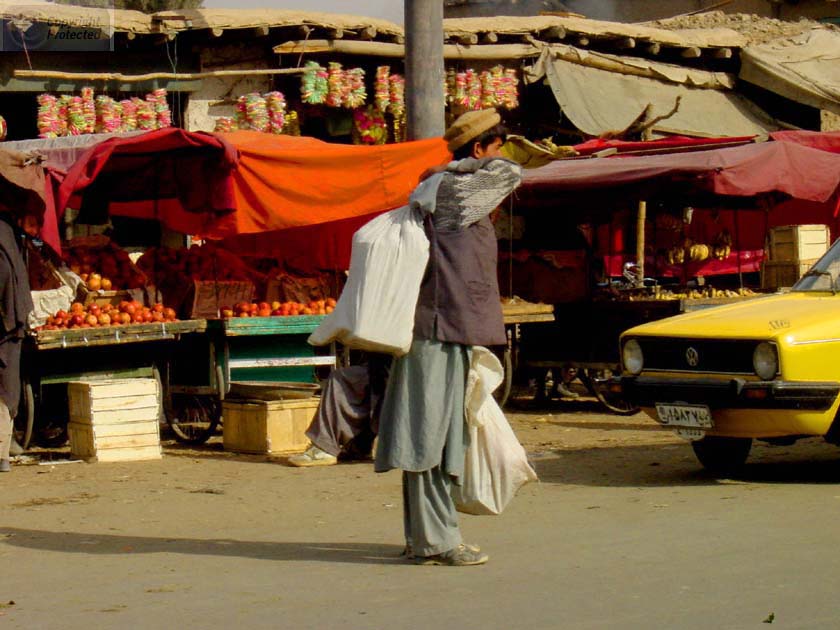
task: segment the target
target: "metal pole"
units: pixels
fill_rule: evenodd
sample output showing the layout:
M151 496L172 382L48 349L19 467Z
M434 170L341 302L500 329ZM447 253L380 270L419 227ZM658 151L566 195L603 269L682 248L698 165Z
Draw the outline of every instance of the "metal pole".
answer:
M406 129L408 140L414 140L442 136L445 130L444 71L443 0L405 0L404 5L405 10L406 56L405 60L406 78L406 102L407 114Z

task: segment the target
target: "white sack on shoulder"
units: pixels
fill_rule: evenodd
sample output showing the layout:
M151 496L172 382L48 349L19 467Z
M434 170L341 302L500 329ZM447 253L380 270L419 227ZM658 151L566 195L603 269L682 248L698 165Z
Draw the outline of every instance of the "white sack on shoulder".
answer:
M496 515L503 511L522 485L539 479L528 461L526 452L519 442L492 393L504 380L504 371L497 357L486 348L474 346L465 397L467 422L470 435L470 444L466 452L464 475L461 486L453 486L452 495L458 510L465 513L480 515Z
M337 341L352 348L401 356L409 351L412 342L415 312L421 284L429 256L429 243L426 236L421 215L408 205L374 218L357 231L353 239L348 281L333 311L309 337L309 343L318 346Z

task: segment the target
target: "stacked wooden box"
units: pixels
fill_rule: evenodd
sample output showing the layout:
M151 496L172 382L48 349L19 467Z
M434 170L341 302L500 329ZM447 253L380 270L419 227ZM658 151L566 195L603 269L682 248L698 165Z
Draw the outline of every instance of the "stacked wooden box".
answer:
M828 249L830 245L830 232L828 226L819 224L780 226L771 229L768 235L767 248L767 257L762 267L762 289L774 289L792 286L811 268Z
M263 454L270 453L288 453L303 452L310 442L305 434L315 415L320 399L316 397L299 400L245 400L227 399L223 402L223 441L225 450L238 452Z
M68 390L70 418L69 429L71 453L74 457L88 461L106 462L150 460L162 458L159 425L161 393L157 380L149 378L133 378L129 379L70 382Z

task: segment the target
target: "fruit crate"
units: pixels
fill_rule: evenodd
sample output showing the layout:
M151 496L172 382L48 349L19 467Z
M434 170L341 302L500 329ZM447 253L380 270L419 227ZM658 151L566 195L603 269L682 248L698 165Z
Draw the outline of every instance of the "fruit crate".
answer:
M180 317L184 319L219 319L221 309L226 306L230 307L239 302L252 302L256 289L254 283L247 281L222 281L188 280L175 279L159 287L165 303L175 309Z
M761 287L765 290L775 290L781 288L791 287L816 263L818 259L786 262L766 261L762 264L761 281Z
M793 263L804 264L820 258L828 249L830 245L830 231L828 225L816 224L800 225L779 226L770 229L768 237L768 261L775 263Z
M304 451L310 442L305 434L316 413L320 399L314 397L309 399L272 401L226 399L223 403L223 442L225 450L237 452L262 454L273 453L292 453Z
M74 457L88 461L106 462L125 461L135 461L161 458L159 423L161 408L161 392L157 380L152 378L134 378L128 379L87 380L68 383L69 432L71 453Z

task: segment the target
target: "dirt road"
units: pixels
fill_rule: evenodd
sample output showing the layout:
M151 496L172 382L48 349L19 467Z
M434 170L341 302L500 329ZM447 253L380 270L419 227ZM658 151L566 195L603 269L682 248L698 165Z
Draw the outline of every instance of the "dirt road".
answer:
M815 440L784 448L756 446L742 480L718 482L701 472L687 444L662 431L642 415L625 418L600 414L592 400L511 414L513 426L535 460L542 482L526 487L501 517L464 517L465 539L478 543L492 556L489 565L472 568L415 567L397 557L402 547L399 473L375 475L368 463L305 470L288 468L278 459L229 455L216 440L206 448L189 450L170 444L161 462L129 464L69 464L20 466L0 478L4 502L0 517L0 628L459 628L622 628L762 628L772 613L774 628L835 628L840 618L834 587L840 566L835 525L840 509L840 468L837 449Z

